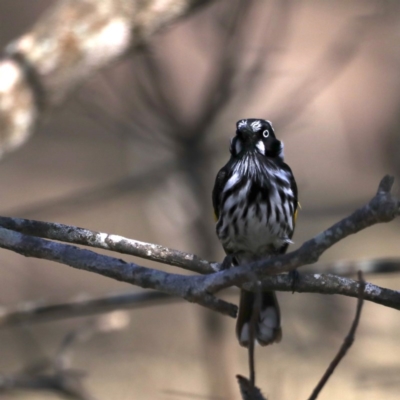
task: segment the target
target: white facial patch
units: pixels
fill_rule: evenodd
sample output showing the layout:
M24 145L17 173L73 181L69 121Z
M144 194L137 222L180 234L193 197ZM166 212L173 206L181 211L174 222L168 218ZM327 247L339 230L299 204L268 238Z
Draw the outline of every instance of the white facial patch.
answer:
M239 129L247 125L246 120L241 120L238 124L238 129Z
M260 121L256 121L252 123L251 122L251 127L253 131L254 132L258 132L261 128L261 123Z
M265 155L265 146L262 140L259 140L256 145L256 147L261 154L264 155Z
M279 152L279 156L277 156L283 160L284 160L284 144L285 143L281 142L281 147Z

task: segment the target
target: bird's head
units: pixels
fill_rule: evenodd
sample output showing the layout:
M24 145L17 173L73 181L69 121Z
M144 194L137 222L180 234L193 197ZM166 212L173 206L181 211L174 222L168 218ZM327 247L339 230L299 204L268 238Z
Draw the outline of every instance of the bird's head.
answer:
M230 151L233 157L240 157L248 152L257 153L270 158L279 158L283 159L283 143L276 138L271 122L267 120L259 119L242 119L237 122L236 136L232 139Z

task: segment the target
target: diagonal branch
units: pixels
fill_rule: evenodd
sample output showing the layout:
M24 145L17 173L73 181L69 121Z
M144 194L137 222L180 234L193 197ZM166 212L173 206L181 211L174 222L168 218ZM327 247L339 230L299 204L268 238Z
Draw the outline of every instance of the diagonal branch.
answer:
M395 178L386 175L380 182L377 193L368 204L362 207L346 218L338 222L323 232L306 242L298 249L292 252L272 258L265 259L242 266L219 272L210 276L204 277L203 286L202 290L209 292L214 292L233 285L240 285L246 282L250 273L256 275L259 280L269 275L274 275L294 270L305 265L316 263L321 255L328 249L341 240L366 228L378 223L389 222L396 218L399 214L399 200L390 193Z
M45 222L16 218L4 217L0 217L0 226L4 228L8 229L28 235L69 243L83 245L117 252L131 255L161 263L179 267L188 270L202 274L206 274L215 272L214 268L218 268L218 264L209 262L195 255L155 244L134 240L117 235L104 233L62 224Z
M358 298L359 284L356 280L329 274L301 274L298 283L296 280L296 292L300 292L327 294L337 294L355 298ZM364 299L390 308L400 310L400 291L384 288L370 283L366 283L364 294ZM275 276L267 277L261 281L263 290L272 290L292 292L293 288L293 283L291 278L287 274ZM243 286L249 290L256 290L255 284L247 283Z
M74 246L48 241L40 238L24 235L14 231L0 228L0 247L8 249L25 256L44 259L68 265L75 268L95 273L145 288L155 289L168 294L182 297L191 302L195 302L211 309L233 317L236 317L237 307L217 298L209 293L197 293L195 282L191 279L200 278L167 273L162 271L144 267L105 255L101 255L85 249L81 249Z

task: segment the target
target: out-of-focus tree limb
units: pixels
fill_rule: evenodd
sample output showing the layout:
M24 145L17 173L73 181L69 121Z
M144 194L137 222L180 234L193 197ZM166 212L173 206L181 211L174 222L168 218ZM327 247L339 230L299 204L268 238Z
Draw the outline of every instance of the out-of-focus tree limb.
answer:
M117 310L150 306L155 304L171 304L171 302L182 301L181 297L176 297L155 291L145 291L132 293L132 292L102 296L101 298L78 298L68 302L52 304L41 301L35 301L23 302L14 307L0 307L0 328L10 326L21 324L51 321L61 319L85 316L85 317Z
M97 71L105 67L131 50L143 46L153 34L180 18L189 14L199 6L209 3L210 0L96 0L60 0L41 17L33 28L7 46L0 61L0 152L10 150L23 143L43 116L53 107L60 104L71 91L93 76Z
M95 400L85 389L82 383L82 379L84 376L81 371L71 370L67 370L67 371L47 373L41 373L33 375L20 373L5 375L0 375L0 393L10 393L14 391L19 391L23 390L28 391L39 391L44 392L48 391L60 395L64 398L68 398L76 400Z
M244 286L251 291L254 279L262 280L262 284L265 289L284 290L292 290L291 280L283 275L271 276L296 269L296 268L316 262L321 254L336 243L350 235L377 223L389 222L399 215L399 201L389 193L395 179L387 176L380 183L377 194L368 204L305 243L297 250L287 254L203 276L187 276L168 273L154 269L144 267L118 259L73 246L49 241L38 237L30 236L8 229L0 228L0 246L26 256L54 261L80 269L96 273L145 288L149 288L180 297L233 317L236 315L237 307L215 297L213 293L233 285ZM358 282L349 279L332 275L305 274L296 286L297 291L332 294L341 294L354 297L358 297ZM382 288L367 283L364 294L365 299L400 310L400 292Z
M129 318L125 312L113 312L89 321L83 324L77 329L68 333L64 338L58 350L52 359L48 360L46 359L27 366L22 370L15 373L7 374L0 374L0 393L11 393L17 391L29 391L52 392L64 398L79 400L94 400L94 397L86 390L83 380L87 374L80 370L74 369L70 367L73 352L77 344L86 341L96 334L110 332L123 329L127 327L129 323Z

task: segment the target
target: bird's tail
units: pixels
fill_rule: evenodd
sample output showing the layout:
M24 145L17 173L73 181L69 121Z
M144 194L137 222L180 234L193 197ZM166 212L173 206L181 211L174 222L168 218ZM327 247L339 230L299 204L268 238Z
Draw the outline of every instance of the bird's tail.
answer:
M266 291L261 293L261 302L259 312L257 318L255 319L256 323L254 332L256 341L262 346L266 346L275 342L280 342L282 337L282 330L280 324L280 312L278 303L275 292L271 291ZM248 347L250 332L250 325L254 309L256 306L256 294L252 292L241 290L241 295L240 300L239 311L236 328L237 337L241 346Z

